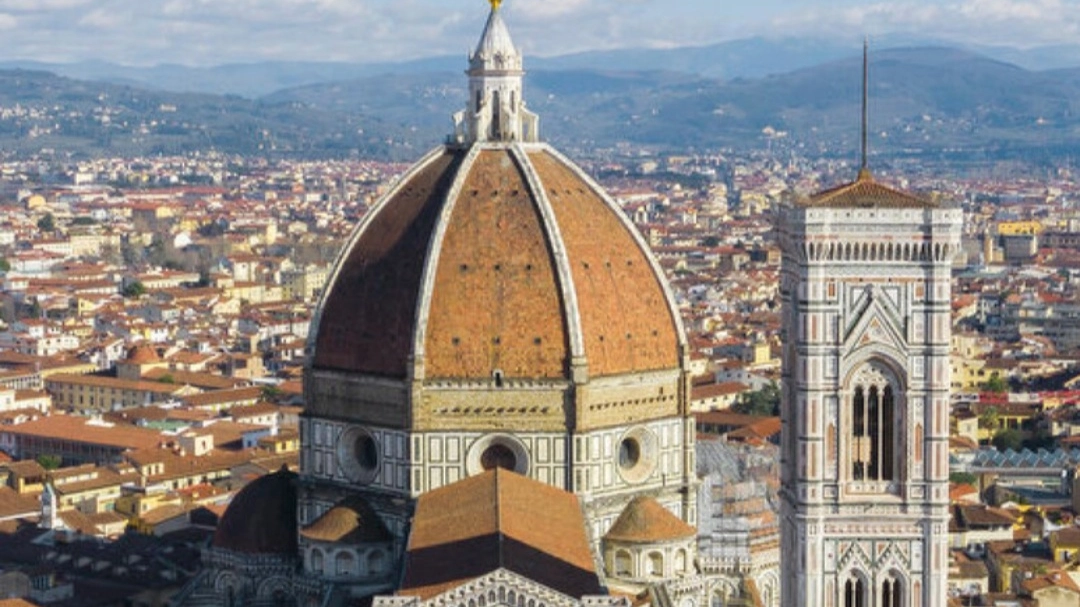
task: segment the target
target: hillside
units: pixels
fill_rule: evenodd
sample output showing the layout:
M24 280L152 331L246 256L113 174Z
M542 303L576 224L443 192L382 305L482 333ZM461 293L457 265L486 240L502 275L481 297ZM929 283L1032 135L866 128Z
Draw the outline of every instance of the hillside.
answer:
M149 90L128 85L80 81L35 71L0 71L0 146L11 152L31 153L44 149L88 155L168 154L211 149L227 153L320 156L359 155L411 159L443 140L451 128L449 116L463 105L467 84L460 71L406 71L289 88L252 100L239 97ZM737 78L725 81L673 70L532 69L526 77L526 99L540 116L545 139L574 151L626 145L675 150L791 146L810 154L849 154L857 143L861 69L857 56L762 78ZM1080 129L1080 69L1035 72L972 53L937 46L879 51L872 58L871 116L875 151L880 154L978 159L1021 157L1040 160L1073 152Z

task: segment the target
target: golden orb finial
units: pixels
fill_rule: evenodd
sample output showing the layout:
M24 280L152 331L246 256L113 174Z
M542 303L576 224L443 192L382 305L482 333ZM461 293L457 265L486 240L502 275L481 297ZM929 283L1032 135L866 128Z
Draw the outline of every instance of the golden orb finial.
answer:
M504 0L489 0L493 11L497 11L500 7L503 1Z

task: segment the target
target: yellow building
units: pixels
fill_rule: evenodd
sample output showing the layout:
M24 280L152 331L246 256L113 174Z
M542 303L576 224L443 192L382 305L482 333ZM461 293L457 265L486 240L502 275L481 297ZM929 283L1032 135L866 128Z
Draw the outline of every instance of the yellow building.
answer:
M43 196L35 194L28 197L24 202L27 210L33 210L47 207L47 201Z
M998 224L997 231L1000 236L1014 236L1037 235L1041 234L1043 230L1042 223L1035 221L1016 221L1014 222L1003 222Z
M123 408L132 408L165 401L200 391L189 386L161 382L130 380L110 377L64 374L45 378L45 389L53 396L54 404L58 408L82 412L107 411Z
M50 475L52 484L56 493L58 511L75 510L89 515L112 511L117 500L121 495L121 489L124 484L138 480L138 475L132 472L120 473L113 469L100 467L93 464L87 464L53 471Z
M1067 527L1050 533L1050 548L1055 562L1067 563L1070 562L1080 562L1080 528L1074 527Z

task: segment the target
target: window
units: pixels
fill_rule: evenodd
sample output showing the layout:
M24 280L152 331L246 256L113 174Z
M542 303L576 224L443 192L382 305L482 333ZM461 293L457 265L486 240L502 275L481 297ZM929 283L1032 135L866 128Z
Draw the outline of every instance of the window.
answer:
M858 374L851 399L851 474L853 480L890 481L895 479L895 396L892 384L878 368L869 366Z
M887 579L882 583L881 594L881 600L879 604L883 607L901 607L901 603L902 593L900 580L896 579Z
M379 550L375 550L370 553L367 560L368 568L368 573L373 575L381 573L385 565L385 560L383 552Z
M654 577L661 577L664 575L663 556L660 552L651 552L648 556L648 575Z
M615 575L618 577L631 577L633 574L631 554L625 550L618 550L615 555Z
M847 580L845 585L844 600L844 607L868 607L865 594L865 587L862 580L857 578Z
M336 556L336 575L340 577L346 577L354 575L354 567L355 559L351 553L347 552L339 552Z
M481 465L484 470L491 470L497 468L501 468L507 470L515 470L517 466L517 458L513 451L504 444L496 443L485 449L481 456Z

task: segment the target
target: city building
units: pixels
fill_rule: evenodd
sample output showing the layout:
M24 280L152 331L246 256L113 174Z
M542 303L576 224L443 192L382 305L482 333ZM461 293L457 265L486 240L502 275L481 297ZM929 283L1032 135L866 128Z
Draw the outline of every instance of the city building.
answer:
M785 605L815 607L944 607L947 597L949 509L948 455L950 399L951 265L960 245L961 210L894 190L874 180L865 163L856 181L785 205L779 213L779 240L784 250L781 285L783 302L782 461L781 465L782 593Z
M287 601L307 605L336 605L379 594L385 604L403 600L437 605L462 592L511 592L526 597L564 596L591 604L621 604L624 598L605 598L613 588L633 595L662 582L672 597L703 604L709 588L696 577L694 423L690 415L690 364L684 330L664 275L644 241L615 203L585 172L538 138L539 119L525 108L522 61L494 0L488 22L470 61L467 109L455 115L455 134L417 163L364 219L340 255L311 326L299 474L281 471L248 484L225 514L205 561L208 570L184 595L188 605ZM475 511L454 510L463 530L446 523L447 509L475 491L490 499Z

